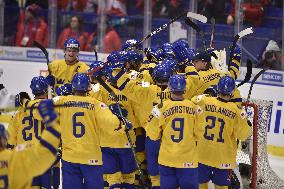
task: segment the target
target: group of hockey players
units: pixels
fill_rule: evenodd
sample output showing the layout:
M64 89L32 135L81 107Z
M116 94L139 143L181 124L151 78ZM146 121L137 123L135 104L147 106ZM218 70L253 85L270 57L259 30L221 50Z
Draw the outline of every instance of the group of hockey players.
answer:
M173 43L166 43L156 48L142 48L135 39L127 40L120 51L112 52L107 58L107 62L96 61L89 65L78 60L80 45L76 39L70 38L64 43L65 60L55 60L48 65L49 76L37 76L32 79L30 87L35 99L31 99L24 93L19 93L16 97L17 112L13 117L6 132L4 125L0 125L0 188L20 189L25 188L58 188L60 180L60 166L62 171L62 189L100 189L106 187L112 189L119 188L130 189L134 188L171 189L206 189L210 180L214 183L216 189L230 188L232 172L236 164L236 155L239 141L243 141L251 135L251 125L242 106L242 99L236 86L235 81L239 74L241 51L236 46L227 72L220 72L211 62L212 48L198 52L190 47L185 40L179 40ZM53 92L52 98L47 97L51 88Z

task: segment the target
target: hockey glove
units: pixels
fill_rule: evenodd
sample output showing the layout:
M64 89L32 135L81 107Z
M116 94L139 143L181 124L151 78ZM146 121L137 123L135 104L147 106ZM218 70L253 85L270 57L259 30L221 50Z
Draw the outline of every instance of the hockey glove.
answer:
M49 86L53 87L55 84L55 77L52 75L48 75L46 78L46 80Z
M123 125L124 125L124 129L127 131L131 129L132 127L132 123L126 118L128 114L127 110L122 107L124 106L116 104L111 104L109 107L113 114L116 115ZM120 113L119 109L120 107L121 111ZM120 127L116 130L118 130L122 127Z
M109 104L109 109L111 110L113 114L119 117L119 116L122 117L120 116L126 117L128 116L128 112L121 104L117 105L119 104L111 104L110 106ZM121 109L121 113L120 114L119 108Z
M53 105L54 105L52 100L43 100L41 101L40 102L38 108L40 114L43 120L44 125L45 124L49 124L56 120L57 116L57 112L56 114L54 107L53 109Z
M24 99L30 100L31 99L29 95L27 95L29 94L25 92L21 92L15 96L15 107L18 107L23 105Z

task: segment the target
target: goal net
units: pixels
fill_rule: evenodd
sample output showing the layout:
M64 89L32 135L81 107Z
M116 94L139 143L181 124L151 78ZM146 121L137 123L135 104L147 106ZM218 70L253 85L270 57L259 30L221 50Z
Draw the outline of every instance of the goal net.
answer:
M243 103L247 110L248 118L253 125L253 136L241 146L243 147L238 152L237 161L239 165L247 165L247 167L250 167L248 179L250 180L249 188L258 189L284 189L284 181L280 179L278 175L273 171L270 165L268 160L267 147L267 129L270 119L272 108L272 102L263 100L251 100L251 103Z

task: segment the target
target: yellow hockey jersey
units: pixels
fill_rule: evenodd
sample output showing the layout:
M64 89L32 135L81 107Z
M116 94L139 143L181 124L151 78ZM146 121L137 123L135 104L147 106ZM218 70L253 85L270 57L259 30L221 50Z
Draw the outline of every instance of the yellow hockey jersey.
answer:
M125 133L119 132L115 132L111 134L110 133L103 130L102 129L100 134L101 138L100 141L101 147L122 148L129 148L130 146L126 137ZM119 90L112 86L108 83L106 83L114 92L117 96L118 100L118 103L124 107L127 110L128 114L127 119L130 120L134 128L137 126L136 119L134 116L133 108L133 102L131 101L125 96ZM95 84L92 88L93 89L89 92L89 96L97 99L101 101L107 105L115 104L116 102L115 98L103 87L99 84ZM135 143L135 134L133 130L130 130L129 133L131 137L133 143Z
M99 101L94 98L86 96L75 96L72 95L68 96L60 96L54 98L55 104L63 104L67 106L58 108L60 114L59 121L60 126L62 134L61 136L62 142L62 159L69 162L76 163L92 165L102 165L102 155L100 147L100 132L101 129L111 134L118 131L115 130L120 127L120 122L116 116L108 109L107 105Z
M60 143L60 136L59 127L58 123L53 123L53 126L48 128L43 131L42 136L40 142L38 142L32 147L27 147L27 145L19 145L13 150L4 150L0 151L0 188L23 189L31 189L32 180L33 178L42 174L51 167L51 165L55 162L56 158L57 149Z
M237 148L237 139L243 141L247 139L251 134L252 130L250 126L248 125L246 112L238 107L236 103L230 102L226 102L219 98L215 97L210 97L203 95L201 95L192 99L194 103L198 104L198 120L204 120L198 124L199 131L198 135L201 136L198 142L198 148L199 162L203 164L221 169L234 169L236 160Z
M149 115L148 123L146 127L146 132L149 137L153 140L161 139L161 143L158 160L159 164L171 167L182 168L196 168L198 165L198 158L196 142L197 140L197 128L198 124L197 113L197 106L189 100L185 99L187 100L177 101L167 100L159 105L154 107L150 116Z
M123 75L124 70L120 70L120 73L117 73L122 76L118 79L117 84L118 88L126 97L135 102L137 102L137 104L134 108L134 112L135 116L137 116L139 123L140 126L144 128L147 123L147 119L150 114L152 109L153 109L153 106L162 102L165 100L170 98L170 92L166 89L162 91L162 89L156 85L152 84L143 81L141 82L134 80L130 80L128 74L124 73Z
M70 83L71 83L73 76L77 73L85 73L89 68L89 66L85 63L80 61L73 65L67 65L66 61L64 60L55 60L48 65L48 66L51 73L55 78L55 83L54 88L58 87L63 84Z
M24 108L20 108L9 124L8 129L9 137L8 144L15 146L19 144L28 144L26 143L32 144L36 143L40 138L42 132L44 128L44 126L41 121L41 118L38 112L37 108L32 108L38 106L40 99L35 99L37 100L26 101L25 107L31 107L31 109L24 110L26 109Z
M194 66L188 66L186 69L186 74L187 78L186 82L187 82L185 97L188 99L190 99L195 96L203 94L205 90L213 85L217 85L219 81L220 78L226 75L227 74L223 73L216 69L210 69L205 71L201 71L197 72ZM234 90L233 95L232 102L235 102L239 104L237 105L241 105L242 101L241 94L240 96L240 92L236 87L236 90Z

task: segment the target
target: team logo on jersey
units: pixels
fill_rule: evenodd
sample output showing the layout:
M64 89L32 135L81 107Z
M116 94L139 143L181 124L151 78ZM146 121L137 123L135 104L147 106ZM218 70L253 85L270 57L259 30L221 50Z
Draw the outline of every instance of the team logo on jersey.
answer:
M98 83L96 84L94 84L92 88L93 92L97 92L100 91L100 84Z
M247 116L247 114L244 108L243 108L240 115L241 119L245 119Z
M130 72L132 73L128 74L130 75L130 79L132 80L136 80L136 79L138 75L140 73L134 70Z
M204 95L199 95L198 97L197 95L196 102L200 102L202 98Z
M90 159L89 161L88 159L88 164L91 165L97 165L99 161L96 159Z
M100 107L103 109L105 109L109 107L104 103L100 103Z
M150 87L150 83L148 82L146 82L142 81L141 84L142 87Z
M226 169L230 169L231 168L231 164L222 164L221 163L220 168Z
M158 107L157 106L153 106L155 107L153 108L151 114L152 112L152 116L153 115L157 118L159 119L161 115L161 113Z
M183 162L183 167L186 168L192 168L194 165L194 163L190 162L185 162L184 164Z
M19 152L19 151L23 151L26 147L26 145L24 144L20 144L16 146L15 150Z
M200 116L203 112L202 108L199 106L198 106L197 111L199 115L200 113Z

